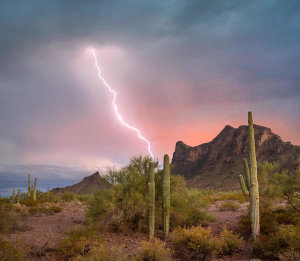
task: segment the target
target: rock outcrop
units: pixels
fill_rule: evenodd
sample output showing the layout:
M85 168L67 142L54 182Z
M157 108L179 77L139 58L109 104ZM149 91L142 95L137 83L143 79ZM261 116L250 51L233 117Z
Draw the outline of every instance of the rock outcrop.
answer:
M228 189L239 189L239 180L238 176L243 173L243 158L249 159L248 126L244 125L234 129L232 126L226 125L224 129L210 142L193 147L187 145L180 141L177 142L172 161L172 173L184 175L187 180L189 185L201 188ZM280 169L287 169L291 171L295 170L300 158L300 146L294 146L289 142L285 142L277 135L272 133L271 129L258 125L254 125L256 149L258 164L264 161L275 162L278 164Z
M86 177L80 182L71 186L69 186L62 188L53 188L52 192L55 194L56 193L63 193L66 191L70 191L77 194L90 194L99 189L103 189L111 187L111 184L104 179L104 178L100 176L99 171L95 173Z

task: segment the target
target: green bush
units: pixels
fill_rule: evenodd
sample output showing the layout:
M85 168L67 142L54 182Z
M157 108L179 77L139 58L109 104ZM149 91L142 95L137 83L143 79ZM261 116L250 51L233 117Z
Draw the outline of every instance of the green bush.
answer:
M11 243L0 238L0 260L7 261L21 261L23 260L22 255Z
M98 246L92 247L91 248L86 255L81 256L83 255L78 256L74 259L72 260L77 261L127 261L128 259L125 254L122 247L118 246L108 246L104 244L99 244Z
M137 252L132 261L167 261L171 260L172 253L170 249L166 247L165 243L161 241L158 239L152 239L154 240L146 241L142 241L141 243L141 247Z
M98 191L91 197L88 203L87 217L90 222L94 222L105 228L124 231L129 229L143 231L147 231L148 215L148 195L147 191L148 183L148 165L152 158L146 157L133 158L127 166L118 171L109 171L106 179L113 185L110 189ZM210 221L214 218L207 214L206 210L211 202L205 200L200 191L195 189L189 190L186 185L183 177L171 175L171 206L170 213L171 219L170 227L173 228L179 225L194 225L198 224L202 221ZM157 228L162 227L162 176L163 172L160 170L155 174L156 192L156 218L155 223ZM159 163L155 162L156 168Z
M59 245L56 251L58 259L59 260L69 260L76 257L80 256L84 256L89 252L91 248L98 246L101 241L100 237L96 235L95 231L88 229L81 228L77 229L76 228L71 230L66 233L67 237L59 243Z
M70 202L75 200L75 194L69 191L65 191L61 196L61 200L63 201Z
M262 234L257 241L254 247L255 253L260 256L272 258L276 258L283 259L289 257L289 260L299 260L300 252L300 225L295 226L293 225L280 225L276 231L276 232L268 236Z
M229 201L225 201L224 203L223 201L219 207L219 210L222 211L235 211L239 209L239 204L238 204L234 202Z
M178 227L173 231L171 236L171 240L174 246L178 251L176 252L186 260L205 260L206 257L212 257L220 253L221 253L221 244L220 240L216 237L212 235L210 228L204 228L200 226L192 227L190 229Z

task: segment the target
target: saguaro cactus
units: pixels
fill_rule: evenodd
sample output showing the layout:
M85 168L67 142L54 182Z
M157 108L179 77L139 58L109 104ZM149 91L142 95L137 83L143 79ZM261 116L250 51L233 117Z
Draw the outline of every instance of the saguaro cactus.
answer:
M50 192L49 187L48 185L47 196L47 201L50 202Z
M37 182L37 178L35 178L34 186L33 195L33 201L36 201L36 188Z
M240 174L240 180L242 189L244 193L250 195L250 217L251 221L252 239L256 240L260 233L260 227L259 204L259 195L257 175L257 166L255 150L255 145L254 130L253 125L252 112L248 112L248 117L249 139L249 147L250 169L250 175L249 172L248 164L246 160L244 160L245 171L246 173L247 184L246 186L242 176Z
M168 237L169 233L170 210L170 168L169 157L166 153L164 156L164 163L163 182L163 231L164 239L165 241Z
M28 174L28 187L27 198L29 201L31 194L30 180L30 174Z
M15 189L13 187L12 196L12 201L11 199L12 203L14 203L15 195Z
M150 162L148 178L148 185L149 203L149 238L153 238L154 237L155 225L155 180L154 167L154 163L152 162Z
M19 205L20 201L20 188L18 188L17 202Z

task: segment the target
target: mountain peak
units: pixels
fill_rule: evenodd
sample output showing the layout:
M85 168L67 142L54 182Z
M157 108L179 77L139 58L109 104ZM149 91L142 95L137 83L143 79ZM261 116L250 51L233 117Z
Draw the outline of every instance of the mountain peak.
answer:
M99 172L98 171L93 174L85 177L84 177L82 181L71 186L68 186L64 188L55 188L51 191L54 193L58 193L60 192L62 193L66 191L70 191L77 194L90 194L99 189L103 189L108 188L112 185L111 184L107 182L104 178L100 176Z
M175 174L182 174L187 178L190 185L196 186L201 188L205 188L209 187L214 188L239 188L239 184L238 175L243 173L243 158L248 158L249 153L248 136L248 126L242 125L237 128L235 128L227 124L218 135L210 142L193 147L187 145L180 141L176 143L175 151L173 154L172 164L173 164L172 172ZM279 167L294 170L296 167L296 160L300 155L300 146L294 146L289 142L283 142L280 137L272 132L270 128L258 125L254 125L255 138L257 159L259 163L267 160L278 163Z

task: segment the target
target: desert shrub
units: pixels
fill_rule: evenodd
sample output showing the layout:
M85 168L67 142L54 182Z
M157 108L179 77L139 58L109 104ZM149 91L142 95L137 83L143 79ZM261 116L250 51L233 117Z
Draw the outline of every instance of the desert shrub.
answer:
M228 254L232 255L235 251L241 247L243 243L243 239L238 235L233 233L225 228L224 228L220 235L220 238L222 251L224 254Z
M61 200L64 201L69 202L74 201L75 197L75 194L69 191L65 191L61 196Z
M243 203L249 201L249 196L246 195L240 191L217 191L213 193L212 194L211 192L213 201L217 201L234 200L240 201L238 202Z
M182 256L186 260L205 260L205 258L211 256L213 257L221 252L221 244L220 240L216 237L212 235L210 228L204 228L200 226L196 226L189 229L179 227L174 230L171 235L171 240L175 248L178 249L177 253Z
M10 198L6 197L2 197L0 193L0 205L3 204L11 203Z
M222 211L235 211L239 209L239 204L236 203L231 201L225 201L224 203L223 201L219 207L219 210Z
M243 243L243 239L238 235L233 233L225 228L224 228L219 237L219 238L213 235L210 228L204 228L200 226L196 226L189 229L179 227L174 230L171 235L171 240L174 246L179 251L175 252L185 260L204 260L208 257L213 257L222 253L231 255L241 247Z
M21 200L21 203L29 207L37 206L39 202L37 201L33 201L33 199L26 199L22 202Z
M274 207L277 202L286 201L289 206L300 212L300 166L294 171L288 172L287 170L283 170L279 171L278 164L270 163L266 161L259 165L259 177L258 175L260 198L260 205L266 208L270 208Z
M109 228L117 230L125 230L129 229L143 231L147 231L148 215L148 165L151 160L149 157L133 158L127 166L118 171L109 171L106 179L113 185L110 189L98 191L93 194L88 203L87 217L90 222L95 222L105 228ZM179 176L171 175L171 206L170 213L171 219L170 228L180 225L195 225L202 221L213 220L211 216L207 214L206 210L209 204L200 194L199 190L189 190L186 185L183 177ZM155 176L156 190L156 227L162 227L162 170L158 170ZM158 164L156 161L155 165L157 168Z
M98 246L99 243L101 243L101 240L99 236L97 236L94 230L82 228L74 228L66 233L67 237L60 242L58 247L56 250L57 256L59 260L69 260L78 256L85 256L91 249L92 248Z
M76 194L75 196L78 201L83 202L88 202L91 196L87 194L79 194L81 195L77 194L79 195Z
M9 233L22 230L23 227L21 223L22 219L21 213L18 211L16 211L13 205L13 204L10 203L0 204L0 233Z
M51 206L47 209L47 213L51 213L50 214L54 213L58 213L62 212L62 208L60 206L54 205L52 206Z
M109 246L100 243L98 246L91 247L90 251L85 255L84 256L80 255L73 259L75 261L127 261L128 259L125 254L123 248L124 247L116 246Z
M14 247L11 243L0 238L0 260L7 261L19 261L23 260L22 255L18 250L18 249Z
M38 213L39 213L39 208L36 206L32 206L34 207L30 207L28 210L28 212L30 215L34 215Z
M62 208L56 205L53 205L49 207L47 207L41 204L35 206L33 206L28 209L28 213L31 215L42 214L53 214L62 212Z
M266 209L262 209L261 207L260 212L260 228L261 234L268 235L269 235L275 232L280 225L295 225L300 224L300 217L297 211L291 208L281 208L272 210L268 208ZM244 215L239 222L238 227L239 225L239 231L242 235L249 236L251 233L251 224L250 217L249 213L245 215Z
M166 247L165 243L161 241L158 239L152 239L154 240L146 241L142 241L141 243L141 247L137 252L132 261L167 261L171 260L172 253L170 249Z
M288 257L291 258L287 260L299 260L300 252L300 225L295 226L293 225L280 225L275 232L268 236L262 234L257 241L254 247L255 253L260 256L268 257L273 258L280 258L283 260Z

